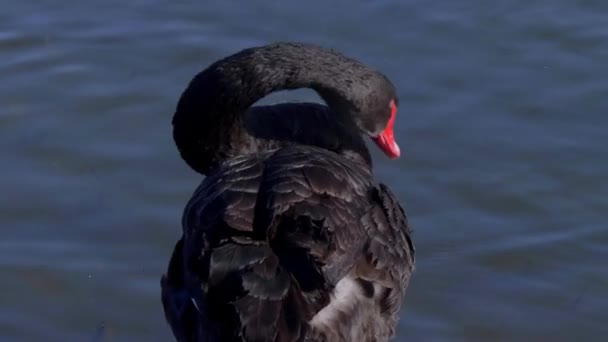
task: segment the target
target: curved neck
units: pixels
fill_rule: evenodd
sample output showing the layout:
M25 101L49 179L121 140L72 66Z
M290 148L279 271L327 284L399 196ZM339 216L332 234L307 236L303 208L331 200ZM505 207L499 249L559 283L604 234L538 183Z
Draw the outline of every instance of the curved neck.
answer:
M268 140L257 139L248 133L245 123L245 113L258 100L275 91L302 88L310 88L316 91L340 118L335 119L345 121L352 120L347 113L357 112L358 102L371 92L363 81L373 77L373 72L361 64L336 52L311 45L279 43L262 47L247 49L216 62L195 77L181 96L173 121L173 136L183 159L194 169L202 174L206 174L225 159L270 148L277 143Z

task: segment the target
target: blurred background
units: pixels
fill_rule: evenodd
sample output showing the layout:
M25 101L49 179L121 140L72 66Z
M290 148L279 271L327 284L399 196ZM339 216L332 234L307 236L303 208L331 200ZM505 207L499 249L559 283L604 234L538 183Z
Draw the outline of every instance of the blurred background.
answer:
M396 191L414 226L418 261L399 325L397 341L540 341L599 340L608 333L608 186L608 2L597 0L433 1L239 2L104 1L98 3L8 0L0 13L0 227L0 338L4 341L169 341L172 337L161 310L159 281L180 232L181 213L187 200L201 180L179 157L171 137L171 119L179 95L196 73L217 59L247 47L283 40L312 42L337 49L385 72L397 86L401 102L396 130L403 157L391 162L373 148L376 177ZM319 100L312 92L279 93L264 101Z

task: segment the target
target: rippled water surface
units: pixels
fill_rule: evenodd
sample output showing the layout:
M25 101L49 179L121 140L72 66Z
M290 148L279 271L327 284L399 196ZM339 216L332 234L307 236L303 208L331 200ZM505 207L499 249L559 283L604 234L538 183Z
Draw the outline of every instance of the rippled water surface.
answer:
M0 12L0 186L3 194L0 198L0 334L2 341L111 341L168 341L172 337L163 317L159 296L159 280L180 231L181 210L201 178L181 161L172 142L170 120L179 95L194 74L218 58L243 48L279 40L309 41L333 47L384 71L398 86L401 102L397 133L404 157L395 163L374 152L377 178L389 184L402 200L415 228L418 262L398 331L398 341L464 340L477 341L599 341L608 334L608 40L608 4L601 0L488 1L476 0L333 2L231 2L107 1L98 3L8 0ZM274 99L310 98L310 93L282 94Z

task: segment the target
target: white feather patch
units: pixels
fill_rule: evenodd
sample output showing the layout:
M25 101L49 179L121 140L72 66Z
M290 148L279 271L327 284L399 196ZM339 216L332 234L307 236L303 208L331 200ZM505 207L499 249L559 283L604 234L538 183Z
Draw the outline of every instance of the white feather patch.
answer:
M331 325L333 321L337 318L339 313L349 312L357 305L358 299L362 294L360 286L355 281L355 280L349 277L345 277L337 283L331 296L330 303L322 309L311 319L310 324L313 326L319 327L322 325Z

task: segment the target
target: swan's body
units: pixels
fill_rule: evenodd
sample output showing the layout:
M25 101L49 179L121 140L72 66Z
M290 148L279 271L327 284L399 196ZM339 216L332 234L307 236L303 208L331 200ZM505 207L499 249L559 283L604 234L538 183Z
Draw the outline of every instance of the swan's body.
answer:
M386 341L393 336L399 310L414 264L414 250L406 218L394 195L382 184L376 185L373 180L369 155L359 134L353 130L354 124L326 124L316 127L314 133L306 133L312 122L320 123L336 113L324 106L291 104L250 110L249 114L270 117L277 115L271 130L267 132L254 121L242 124L251 132L258 132L256 138L241 136L237 139L240 156L232 156L229 147L224 146L223 155L211 155L203 161L187 160L197 154L192 146L200 146L197 140L187 136L195 132L191 127L181 128L187 138L176 137L185 158L193 167L208 174L186 207L182 221L183 235L176 245L167 273L162 282L165 314L178 341ZM278 119L306 112L317 121L291 121ZM268 133L280 129L284 136ZM341 102L329 94L329 101ZM203 154L212 150L206 146Z

